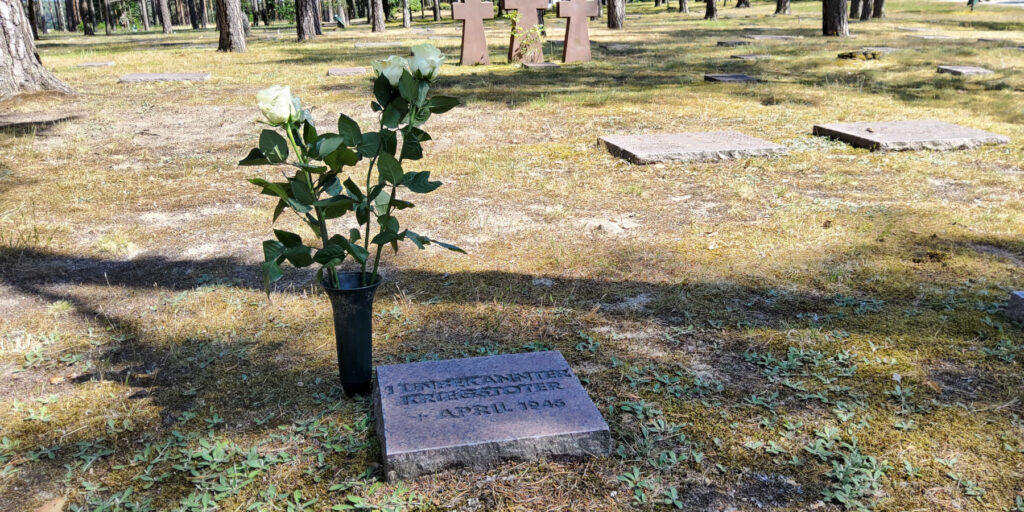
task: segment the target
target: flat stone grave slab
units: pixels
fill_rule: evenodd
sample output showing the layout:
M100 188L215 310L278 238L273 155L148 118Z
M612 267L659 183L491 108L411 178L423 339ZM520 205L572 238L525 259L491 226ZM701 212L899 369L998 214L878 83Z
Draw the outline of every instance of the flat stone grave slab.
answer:
M612 443L608 426L562 355L556 351L549 351L380 366L376 367L377 381L373 395L385 473L389 480L411 478L456 467L484 469L504 460L529 460L545 457L609 455Z
M929 29L917 27L911 27L899 26L898 25L897 30L903 31L914 32L924 32L928 30Z
M120 83L156 82L177 81L205 81L210 79L211 73L134 73L122 76L119 80Z
M861 51L877 52L882 53L889 53L904 50L900 48L881 46L868 46L866 47L862 47Z
M981 75L992 74L992 71L984 68L972 66L950 66L944 65L942 66L938 66L937 71L939 73L945 73L959 76L970 75Z
M461 40L461 36L447 35L434 35L436 36L431 36L427 39L436 41L441 40Z
M730 57L734 59L749 60L760 60L769 59L771 56L768 54L742 54L740 55L733 55Z
M527 62L522 64L523 67L529 69L544 69L555 68L559 67L559 63L549 62Z
M738 46L749 45L754 44L750 41L744 40L733 40L729 41L718 41L716 46L725 47L733 47Z
M884 53L875 51L863 50L859 50L857 51L851 51L839 53L837 57L841 59L856 60L876 60L881 58Z
M367 73L366 68L362 67L345 67L343 68L329 68L327 72L327 76L347 76L362 75Z
M1010 293L1009 301L1006 310L1006 316L1015 322L1024 323L1024 291L1014 291Z
M942 150L973 148L988 144L1005 144L1009 142L1009 137L935 120L910 120L906 121L837 123L813 126L813 134L838 139L857 147L885 151L921 150L925 149Z
M755 40L792 40L797 39L800 37L787 35L769 34L753 34L744 36L745 38Z
M354 48L384 48L403 47L407 45L402 42L396 41L376 41L372 42L358 42L354 43Z
M612 52L627 52L632 50L633 46L629 44L604 44L600 47L607 51Z
M83 68L106 67L110 67L115 65L115 61L99 61L97 62L88 62L80 63L77 67Z
M18 132L30 131L34 129L43 128L48 128L54 125L81 117L81 113L58 113L36 112L26 112L24 113L16 113L0 114L0 130L8 130Z
M598 142L613 155L636 164L646 164L671 161L716 161L755 156L765 156L781 154L787 152L786 147L730 130L726 131L636 135L635 136L617 135L601 137Z
M745 74L735 73L731 74L704 74L704 80L708 82L725 83L755 83L760 81L757 78L751 77Z
M928 40L950 40L957 39L951 36L930 34L924 35L915 35L909 36L914 38Z

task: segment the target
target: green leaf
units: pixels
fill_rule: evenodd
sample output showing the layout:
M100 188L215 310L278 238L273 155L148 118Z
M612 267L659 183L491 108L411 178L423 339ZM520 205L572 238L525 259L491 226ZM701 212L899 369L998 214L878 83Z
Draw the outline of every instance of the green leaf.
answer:
M378 157L377 165L379 173L384 180L396 186L401 184L404 176L401 165L395 157L383 151Z
M238 166L248 166L269 165L271 163L259 148L253 148L245 158L238 162Z
M350 232L350 242L354 243L361 239L361 234L359 230L354 228L351 228L349 234Z
M398 240L398 236L397 233L390 231L382 231L375 236L371 241L372 244L377 245L382 245Z
M397 128L402 119L406 113L402 111L400 102L396 101L391 103L385 108L381 118L381 124L385 127L394 129Z
M303 125L303 139L308 145L318 140L318 136L317 131L311 120L306 120Z
M390 195L387 191L381 190L374 200L376 215L381 216L386 215L388 206L390 199Z
M286 199L290 196L287 191L288 183L278 183L272 182L259 178L253 178L248 180L252 184L263 187L262 194L280 197L282 199Z
M432 239L431 241L436 244L451 251L458 252L463 254L467 254L464 250L454 245L438 241Z
M270 284L277 281L283 277L283 272L279 265L276 261L266 261L261 266L266 292L269 294L269 288Z
M264 253L265 261L276 261L284 252L287 246L276 240L265 240L262 245Z
M290 248L302 245L302 240L300 236L294 233L282 230L274 229L273 231L276 237L284 247Z
M331 175L324 180L324 190L328 195L335 196L342 194L343 188L341 182L336 175Z
M419 126L425 123L429 118L431 114L430 110L426 108L416 110L415 116L414 118L411 112L406 121L410 126Z
M397 141L397 132L386 129L380 131L381 150L392 155L396 155Z
M408 71L404 71L399 81L399 90L401 97L411 104L417 104L418 94L418 82Z
M427 102L426 107L433 113L443 113L448 111L460 104L459 100L453 97L443 96L435 96Z
M285 161L289 154L287 140L275 130L265 129L261 133L259 139L259 149L265 156L270 163L280 163Z
M293 198L290 197L286 199L289 206L291 206L295 210L300 213L306 213L311 211L311 207Z
M410 191L417 193L429 193L436 189L443 184L439 181L429 181L430 171L423 171L419 172L410 172L405 174L402 182Z
M376 132L369 132L362 135L360 143L358 145L357 150L361 156L370 158L375 157L379 153L381 140L380 134Z
M328 245L336 245L344 248L347 253L351 255L361 264L365 262L368 256L368 252L362 247L352 242L340 235L336 234L329 239Z
M383 229L387 231L391 231L397 235L399 228L399 224L398 220L394 217L389 215L385 215L378 218L378 221Z
M353 199L343 196L334 196L329 198L317 201L310 204L313 206L323 207L338 206L346 206L351 207L354 203Z
M348 253L344 246L340 244L330 244L317 251L313 258L313 261L322 265L332 266L336 266L342 262Z
M424 142L432 140L432 137L428 133L423 130L419 128L414 127L410 129L420 142Z
M378 103L383 107L387 106L394 94L393 89L388 79L383 75L379 75L374 82L373 91L374 95Z
M308 175L305 171L298 171L295 178L290 181L291 189L294 199L305 205L312 205L316 200L314 194L307 181Z
M416 100L415 105L419 107L423 107L426 100L426 97L429 91L430 86L428 81L420 81L418 87L418 92Z
M423 250L427 244L428 246L430 242L429 238L423 237L409 230L405 230L400 236L401 238L411 240L419 249Z
M275 207L273 214L272 222L276 222L276 221L283 212L287 205L286 201L282 199L279 199Z
M338 133L345 145L349 147L357 147L361 141L361 131L359 125L353 120L344 114L340 114L338 121Z
M414 207L415 205L410 202L393 198L391 201L391 206L397 210L401 210Z
M422 146L414 133L413 133L411 129L404 132L401 154L401 159L416 160L421 159L423 156Z
M365 198L359 186L354 183L350 178L346 178L346 179L343 183L344 188L348 193L349 197L357 201L361 201Z
M296 163L295 166L299 168L312 173L319 174L324 172L328 170L328 167L323 166L309 165L311 164Z
M300 246L288 247L283 256L294 266L300 268L311 265L313 262L310 252L311 248L304 245L298 245Z
M339 171L345 166L353 166L358 162L359 156L349 148L345 147L340 147L333 152L323 157L323 159L333 171Z
M343 139L341 136L333 134L326 134L316 140L314 145L315 149L315 155L321 159L337 150L343 143Z

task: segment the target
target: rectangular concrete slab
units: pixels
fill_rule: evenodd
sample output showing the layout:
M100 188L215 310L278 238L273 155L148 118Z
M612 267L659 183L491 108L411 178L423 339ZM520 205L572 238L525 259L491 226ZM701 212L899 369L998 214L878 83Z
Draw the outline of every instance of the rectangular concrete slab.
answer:
M796 36L784 35L770 34L754 34L743 36L746 38L754 40L792 40L799 38Z
M875 52L884 53L889 53L903 50L900 48L881 46L867 46L860 49L863 51Z
M730 57L734 59L749 60L762 60L771 58L769 54L743 54L739 55L733 55Z
M708 82L733 83L755 83L759 81L758 79L749 76L745 74L735 74L704 74L704 80Z
M184 81L205 81L210 79L211 73L134 73L120 77L119 82L124 83L147 82Z
M329 68L327 72L327 76L347 76L362 75L367 73L366 68L362 67L346 67L344 68Z
M718 41L716 46L725 47L731 47L747 45L751 45L753 41L745 40L733 40L731 41Z
M388 480L409 478L457 467L484 469L505 460L529 460L545 457L609 455L611 448L609 427L562 355L556 351L550 351L381 366L377 366L377 382L373 395L385 471Z
M910 120L908 121L873 122L838 123L813 126L813 134L838 139L857 147L886 151L923 150L923 149L942 150L972 148L987 144L1005 144L1009 142L1009 137L935 120Z
M717 131L664 134L653 134L629 136L623 135L616 135L601 137L598 142L611 154L636 164L646 164L670 161L716 161L755 156L764 156L784 154L787 149L783 146L734 131Z
M542 69L555 68L559 67L559 64L552 62L525 62L521 65L525 68L534 69Z
M970 75L979 75L992 74L992 71L984 68L972 66L954 66L942 65L937 68L937 73L945 73L959 76Z
M115 65L115 61L100 61L98 62L86 62L78 64L78 67L82 68L103 67L110 67Z
M358 42L354 43L354 48L385 48L402 47L407 45L402 42L396 41L379 41L375 42Z
M1024 324L1024 291L1014 291L1010 293L1009 301L1006 310L1006 316L1013 321Z
M951 36L941 35L928 34L926 35L915 35L909 36L917 39L932 40L950 40L957 39Z

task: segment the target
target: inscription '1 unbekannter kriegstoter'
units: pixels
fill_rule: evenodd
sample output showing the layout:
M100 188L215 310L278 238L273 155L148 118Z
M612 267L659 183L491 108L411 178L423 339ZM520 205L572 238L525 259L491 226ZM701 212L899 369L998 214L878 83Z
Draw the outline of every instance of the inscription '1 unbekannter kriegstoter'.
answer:
M456 466L483 468L504 459L528 459L557 455L605 455L610 451L611 441L607 425L561 354L551 351L377 367L377 385L374 396L385 467L389 476L408 478Z

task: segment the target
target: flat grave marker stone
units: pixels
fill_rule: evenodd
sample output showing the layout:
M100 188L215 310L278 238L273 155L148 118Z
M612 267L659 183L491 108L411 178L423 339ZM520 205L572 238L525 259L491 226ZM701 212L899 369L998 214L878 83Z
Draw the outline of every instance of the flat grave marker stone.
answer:
M749 60L760 60L769 59L771 56L768 54L741 54L739 55L733 55L730 57L734 59Z
M119 80L119 83L159 82L174 81L205 81L211 78L211 73L135 73L122 76Z
M599 143L614 156L621 158L636 164L647 164L674 161L715 161L742 158L752 156L766 156L782 154L787 151L786 147L730 130L726 131L636 135L616 135L600 137Z
M601 47L605 50L611 52L628 52L632 50L633 46L629 44L623 44L602 44Z
M792 40L799 39L799 37L795 36L786 35L770 34L752 34L743 36L748 39L757 40Z
M731 74L704 74L704 80L708 82L725 83L755 83L760 81L756 78L752 77L745 74L737 73Z
M0 114L0 130L9 130L17 132L28 131L40 128L48 128L57 124L82 117L80 113L66 113L32 112L20 113L16 113Z
M1009 301L1006 310L1006 316L1012 320L1019 323L1024 323L1024 291L1014 291L1010 293Z
M402 47L406 45L403 42L397 41L370 41L368 42L364 41L354 43L354 47L359 49L368 48L387 48Z
M718 41L716 46L725 47L731 47L747 45L751 45L753 42L746 40L731 40L729 41Z
M984 68L972 66L941 65L937 67L937 73L944 73L958 76L981 75L992 74L992 71Z
M813 134L838 139L855 146L872 150L891 151L920 150L926 149L941 150L974 148L987 144L1009 144L1009 137L935 120L909 120L907 121L837 123L813 126Z
M329 68L327 72L327 76L349 76L362 75L367 73L366 68L362 67L345 67L343 68Z
M115 65L115 61L99 61L97 62L87 62L81 63L76 67L85 68L110 67Z
M556 351L549 351L381 366L377 366L377 383L373 395L385 474L389 480L411 478L455 467L483 469L505 460L529 460L551 456L576 456L609 455L612 444L609 427L562 355Z
M890 53L900 51L903 49L899 48L883 46L867 46L861 48L861 51L875 52L884 53Z
M523 67L529 69L543 69L558 68L560 64L552 62L523 62Z
M926 34L924 35L913 35L909 36L917 39L932 40L950 40L957 39L951 36L931 34Z

